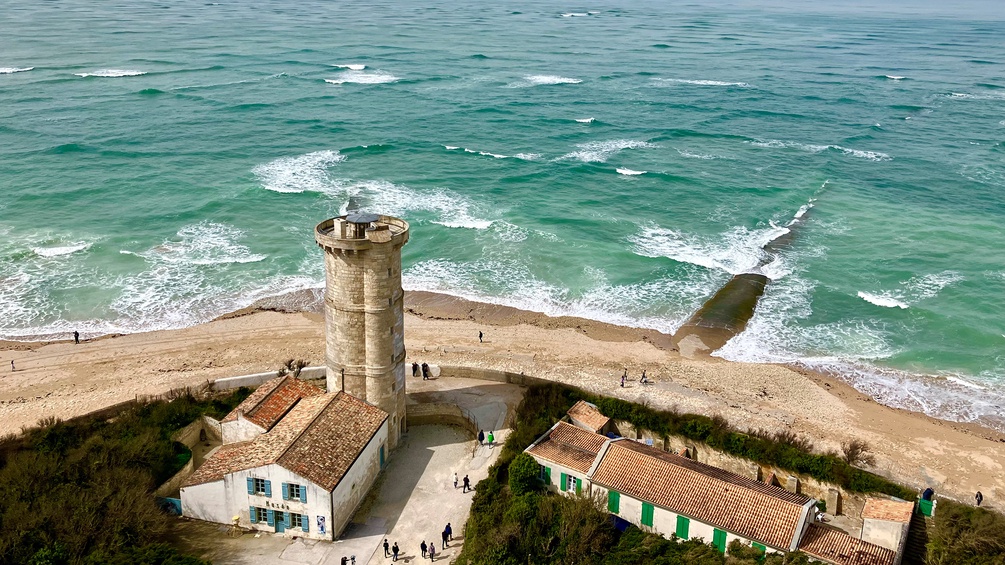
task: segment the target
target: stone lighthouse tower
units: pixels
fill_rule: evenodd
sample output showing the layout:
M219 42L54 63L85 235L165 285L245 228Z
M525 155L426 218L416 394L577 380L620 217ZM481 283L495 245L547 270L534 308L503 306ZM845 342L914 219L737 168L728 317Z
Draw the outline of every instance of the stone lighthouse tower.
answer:
M403 293L401 285L401 248L409 239L408 223L398 218L373 214L354 213L349 215L326 220L317 225L314 238L325 253L326 286L325 295L325 319L327 386L329 392L343 390L384 410L389 414L389 448L394 450L405 428L405 355L403 329Z

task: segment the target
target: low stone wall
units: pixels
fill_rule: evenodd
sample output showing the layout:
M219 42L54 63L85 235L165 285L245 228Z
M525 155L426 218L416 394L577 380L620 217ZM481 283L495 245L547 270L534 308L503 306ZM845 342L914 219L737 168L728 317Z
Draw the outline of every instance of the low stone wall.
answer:
M475 436L479 430L475 417L466 410L454 404L442 403L418 403L408 405L406 411L406 419L408 427L423 425L454 425L464 429Z
M229 377L218 379L210 383L212 390L218 391L235 389L242 387L256 387L269 380L277 377L277 371L268 372ZM326 375L326 368L322 366L320 367L307 367L302 369L299 378L307 381L324 379Z
M542 384L551 384L555 381L524 375L523 373L514 373L491 369L473 367L440 365L440 376L443 377L475 379L527 386Z

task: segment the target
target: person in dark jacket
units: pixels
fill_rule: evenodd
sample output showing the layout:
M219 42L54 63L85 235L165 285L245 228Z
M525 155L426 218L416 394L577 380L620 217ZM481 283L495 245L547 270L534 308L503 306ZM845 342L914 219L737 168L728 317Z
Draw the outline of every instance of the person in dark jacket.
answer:
M445 532L448 536L448 540L452 541L452 528L450 523L447 523L445 528Z
M385 539L383 543L383 548L385 553L385 557L389 557L390 555L390 547L387 539Z
M442 545L441 549L445 549L448 545L448 535L446 531L444 530L441 534Z
M412 376L414 377L418 377L419 375L420 368L418 363L413 361L412 366Z
M427 545L425 541L426 540L423 540L420 545L421 553L422 558L425 558L427 554Z
M480 445L483 444L483 443L485 439L485 435L483 430L479 430L477 438L478 440Z

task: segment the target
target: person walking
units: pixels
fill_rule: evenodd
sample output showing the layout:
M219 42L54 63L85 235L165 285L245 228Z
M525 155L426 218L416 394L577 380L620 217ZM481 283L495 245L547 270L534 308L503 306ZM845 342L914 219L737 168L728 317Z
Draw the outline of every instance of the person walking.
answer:
M75 344L79 344L79 332L75 330L73 333Z
M435 560L435 556L436 552L435 547L435 543L430 543L428 547L428 554L431 562Z
M387 539L386 538L383 542L383 548L385 553L385 557L389 557L390 555L389 547L390 547Z
M484 332L480 331L478 333L479 342L482 343L483 343L483 333Z
M976 506L980 507L984 498L982 493L979 491L977 491L975 497L976 502Z
M489 431L488 435L487 436L487 441L490 447L492 447L494 442L494 436L492 431Z
M485 435L483 430L479 430L477 438L480 445L482 445L485 439Z
M412 374L413 378L419 376L419 369L420 371L419 365L417 362L413 362L412 365Z
M342 556L340 563L340 565L348 565L348 559L346 556Z
M13 359L11 361L11 372L15 372L15 363Z
M423 379L424 380L428 380L429 378L429 368L428 364L425 362L421 364L421 368Z
M620 386L623 388L624 388L626 380L626 375L622 375L621 380Z
M453 474L453 485L455 489L458 487L458 475L455 471Z
M647 382L646 371L644 370L643 369L642 374L639 382L645 384Z
M452 528L450 523L448 522L445 528L445 532L448 536L448 540L452 541Z
M392 547L393 561L397 561L399 552L399 548L396 541Z
M448 546L448 535L445 529L441 534L442 545L441 549L445 550Z
M470 490L470 482L469 478L466 474L463 479L463 493L469 492L467 491Z
M425 541L426 540L423 540L420 545L421 553L421 558L425 558L427 554L427 545Z

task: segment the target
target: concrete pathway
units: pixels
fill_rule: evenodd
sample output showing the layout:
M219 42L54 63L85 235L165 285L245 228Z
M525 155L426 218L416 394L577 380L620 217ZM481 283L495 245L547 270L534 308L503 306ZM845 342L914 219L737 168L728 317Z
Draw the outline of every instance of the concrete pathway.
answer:
M234 539L227 536L227 526L184 520L174 529L179 547L219 565L341 565L341 557L355 556L357 565L390 563L392 558L384 558L382 544L385 539L400 546L399 562L415 564L421 561L420 542L424 540L437 543L437 562L455 558L463 545L464 531L473 492L463 493L462 480L467 474L472 487L487 475L488 469L495 460L509 431L502 428L508 422L523 395L523 389L515 385L468 379L438 378L425 381L409 377L408 404L423 403L455 404L473 417L480 428L494 431L496 446L480 446L470 432L454 426L438 425L412 426L390 458L378 481L340 539L330 542L292 538L269 533L247 534ZM442 551L441 533L448 522L452 525L454 540ZM452 475L458 473L458 488L453 488Z

